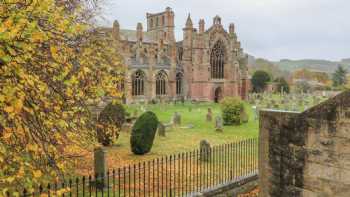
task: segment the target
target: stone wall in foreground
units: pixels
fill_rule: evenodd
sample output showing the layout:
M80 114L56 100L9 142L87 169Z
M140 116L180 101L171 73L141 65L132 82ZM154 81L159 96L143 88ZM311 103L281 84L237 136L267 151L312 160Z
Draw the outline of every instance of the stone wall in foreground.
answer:
M266 197L296 197L300 196L307 197L328 197L346 197L350 196L350 90L336 96L302 113L297 113L277 111L261 111L260 124L259 167L259 180L261 196Z
M243 194L250 192L258 187L258 173L254 173L249 175L242 177L239 179L228 182L227 183L218 185L213 188L210 188L198 193L195 193L188 196L197 197L237 197Z

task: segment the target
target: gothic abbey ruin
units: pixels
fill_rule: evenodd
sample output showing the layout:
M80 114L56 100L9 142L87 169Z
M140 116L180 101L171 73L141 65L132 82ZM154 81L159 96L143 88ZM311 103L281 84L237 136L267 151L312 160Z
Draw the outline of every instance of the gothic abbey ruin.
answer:
M217 101L226 96L239 96L245 99L247 95L248 88L247 65L247 58L242 49L240 43L237 39L234 24L230 24L228 32L225 30L221 23L221 18L218 16L214 17L212 26L206 29L204 20L200 20L198 29L194 28L190 15L188 17L183 32L183 41L176 41L174 31L175 27L174 22L174 12L168 7L164 12L152 14L147 13L147 30L144 31L142 24L138 22L136 30L131 30L121 29L118 21L114 21L113 28L103 28L108 32L119 42L120 51L123 57L127 72L122 87L125 94L125 102L130 103L141 101L160 100L167 100L184 99L204 101Z

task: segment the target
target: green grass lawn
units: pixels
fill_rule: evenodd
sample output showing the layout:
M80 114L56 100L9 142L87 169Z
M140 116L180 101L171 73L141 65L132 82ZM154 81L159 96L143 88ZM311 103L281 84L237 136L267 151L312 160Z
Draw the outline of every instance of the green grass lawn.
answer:
M161 122L166 123L170 122L174 113L179 112L181 116L182 127L175 127L167 129L166 137L156 136L151 152L142 156L138 156L133 154L130 149L130 133L125 132L121 132L119 139L117 141L115 146L108 148L109 166L114 168L136 162L147 160L166 155L189 151L198 148L201 140L205 139L212 145L224 144L249 138L256 138L258 135L258 121L254 120L253 112L250 105L245 104L250 119L248 123L238 126L225 126L223 132L217 132L214 127L215 123L215 116L221 114L220 105L212 103L202 103L196 104L186 103L177 105L169 104L161 104L144 106L147 110L152 111L156 114ZM211 108L213 113L213 122L207 122L206 120L207 108ZM128 106L127 109L132 115L135 110L140 108L140 106ZM190 124L194 126L192 129L182 128ZM193 108L190 112L189 108ZM142 112L139 109L139 114Z

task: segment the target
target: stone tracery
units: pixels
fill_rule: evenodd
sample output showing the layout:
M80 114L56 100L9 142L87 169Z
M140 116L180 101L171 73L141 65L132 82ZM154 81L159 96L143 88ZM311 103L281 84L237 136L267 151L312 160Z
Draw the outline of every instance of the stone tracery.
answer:
M132 76L132 95L135 96L140 96L144 95L145 91L145 73L143 71L139 70L137 70Z
M211 51L210 61L211 69L211 78L214 79L223 79L224 77L224 73L225 55L225 47L222 41L220 40L216 42Z
M167 94L167 87L166 89L167 81L167 76L165 72L163 71L159 71L156 76L156 95L159 96L163 96Z

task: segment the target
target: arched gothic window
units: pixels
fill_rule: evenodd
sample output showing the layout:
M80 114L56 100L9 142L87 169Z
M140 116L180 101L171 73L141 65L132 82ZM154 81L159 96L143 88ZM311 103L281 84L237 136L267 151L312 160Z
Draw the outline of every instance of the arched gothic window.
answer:
M132 77L132 95L135 96L140 96L144 95L145 85L145 75L143 71L139 70L135 72Z
M180 46L177 50L177 62L180 63L182 61L183 57L183 48L181 47Z
M161 71L157 73L156 78L156 95L159 96L166 95L166 90L167 76L165 72L163 71Z
M214 46L211 51L210 59L211 69L211 78L216 79L223 79L224 77L224 73L225 55L225 48L223 43L220 39Z
M183 84L182 80L183 82L183 77L182 73L177 73L176 76L176 93L177 95L181 95L183 92L183 86L182 82Z

